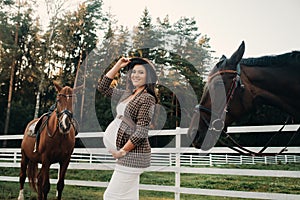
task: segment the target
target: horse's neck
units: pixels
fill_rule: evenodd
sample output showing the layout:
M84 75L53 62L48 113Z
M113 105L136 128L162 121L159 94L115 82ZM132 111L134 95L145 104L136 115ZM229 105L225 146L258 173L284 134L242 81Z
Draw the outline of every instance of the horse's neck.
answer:
M56 109L51 113L48 123L48 128L51 132L55 132L57 128L58 122L57 118L57 114Z
M273 67L262 67L248 66L244 66L243 68L242 66L242 71L243 75L247 77L252 83L252 84L259 85L262 87L269 84L276 85L281 85L284 83L295 83L295 81L299 81L297 82L300 83L300 66L297 70L297 68L293 68L277 67L271 68Z
M245 84L247 84L249 90L255 100L260 99L262 103L272 105L280 108L290 113L300 112L299 100L300 96L300 68L298 68L298 73L296 68L292 69L281 67L272 68L270 67L250 67L244 66L242 69L242 80L245 80Z

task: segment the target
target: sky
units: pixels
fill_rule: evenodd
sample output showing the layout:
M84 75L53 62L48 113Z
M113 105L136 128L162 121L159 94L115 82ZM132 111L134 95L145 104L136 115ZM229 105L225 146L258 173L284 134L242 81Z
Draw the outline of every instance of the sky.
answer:
M216 51L212 56L219 57L223 55L230 57L243 40L246 45L244 58L251 57L257 57L267 55L274 55L289 52L295 50L300 50L300 27L299 23L300 15L300 0L128 0L124 1L118 0L103 0L103 10L107 12L109 11L114 15L119 25L127 26L130 29L139 22L145 8L147 8L152 18L152 22L156 23L156 17L164 18L168 14L171 23L175 23L181 17L192 17L196 20L199 32L203 35L207 35L210 39L211 50ZM78 0L73 0L73 6L76 6Z

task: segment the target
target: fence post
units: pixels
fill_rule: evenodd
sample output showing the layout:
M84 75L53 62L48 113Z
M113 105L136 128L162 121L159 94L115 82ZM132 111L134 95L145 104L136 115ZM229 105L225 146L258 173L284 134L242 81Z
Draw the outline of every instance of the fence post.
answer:
M180 127L176 127L176 159L175 164L176 168L175 177L175 200L180 200L180 167L181 163L180 156L181 140Z
M209 157L209 165L212 166L213 166L213 161L212 158L213 160L212 155L210 152Z
M265 156L264 159L264 163L267 164L268 164L267 161L267 156Z
M14 152L14 163L17 163L17 152Z

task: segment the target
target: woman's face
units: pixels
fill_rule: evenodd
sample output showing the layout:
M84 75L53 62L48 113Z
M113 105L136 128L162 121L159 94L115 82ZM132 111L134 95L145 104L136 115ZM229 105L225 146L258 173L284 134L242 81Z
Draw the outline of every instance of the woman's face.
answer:
M142 65L138 64L133 67L131 75L131 79L132 83L135 88L138 88L145 85L146 83L146 76L147 76L145 67Z

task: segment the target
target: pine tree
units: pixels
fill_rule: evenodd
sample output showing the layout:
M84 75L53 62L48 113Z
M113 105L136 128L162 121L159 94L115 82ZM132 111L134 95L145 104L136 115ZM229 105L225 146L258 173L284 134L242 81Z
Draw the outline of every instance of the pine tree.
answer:
M143 12L143 14L137 27L134 27L133 36L133 48L136 49L150 49L157 48L160 44L160 40L159 40L155 31L155 27L152 23L152 19L147 8L145 8ZM147 57L147 55L143 55L143 57Z
M158 24L157 29L156 33L157 31L158 38L160 38L160 42L161 40L159 47L160 48L167 50L172 51L171 45L172 43L172 37L169 36L172 36L172 26L169 20L169 16L167 14L162 20L159 18L157 18L157 22Z
M127 54L130 44L130 35L127 27L120 27L116 26L117 22L112 15L108 14L108 27L105 32L104 39L99 48L97 52L98 54L98 59L100 60L100 64L99 68L101 68L100 77L102 77L115 63L122 55L126 57L129 55ZM114 105L116 102L112 99L108 99L99 93L97 93L96 100L96 107L97 113L104 113L98 121L101 122L102 129L105 129L108 124L113 120L113 114L115 114L114 109ZM116 75L115 79L112 84L115 85L119 84L119 88L120 87L124 86L124 81L120 80L122 71Z
M54 32L56 28L58 16L62 14L64 5L67 2L64 0L60 0L56 1L52 0L45 0L46 5L47 9L47 13L50 20L51 19L48 29L45 34L41 36L41 37L43 52L41 55L42 59L42 64L43 68L40 69L41 73L45 72L46 70L46 74L41 74L41 80L39 80L38 87L36 94L36 100L35 107L34 118L38 118L39 114L47 111L47 110L50 106L49 102L45 101L43 101L44 106L41 107L44 109L40 109L40 107L42 95L44 96L44 99L50 99L54 95L50 94L49 88L52 84L48 78L52 78L52 75L54 63L52 62L51 61L52 41L54 36Z
M101 9L102 1L98 0L96 1L87 1L86 3L80 4L79 9L73 12L68 12L61 17L58 18L57 26L54 32L53 40L51 46L53 46L51 53L51 59L53 63L53 68L50 70L58 71L59 78L63 85L73 85L75 78L77 70L83 61L90 52L96 47L97 41L97 32L99 29L100 25L104 19Z
M33 20L33 14L32 5L25 1L12 6L12 7L5 9L8 12L1 12L1 20L4 32L8 31L9 34L4 33L0 35L0 40L3 44L1 47L1 65L5 66L3 73L6 77L10 77L9 80L4 77L2 85L6 87L4 94L8 97L7 104L4 132L5 134L9 131L14 132L21 132L23 127L32 117L30 113L27 109L32 109L31 98L34 94L36 86L35 81L39 79L40 74L39 74L41 47L38 34L39 30L38 23ZM8 122L14 118L14 122L19 124L19 126L13 126Z

